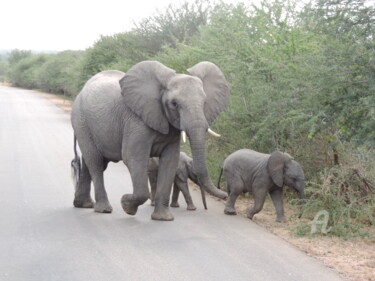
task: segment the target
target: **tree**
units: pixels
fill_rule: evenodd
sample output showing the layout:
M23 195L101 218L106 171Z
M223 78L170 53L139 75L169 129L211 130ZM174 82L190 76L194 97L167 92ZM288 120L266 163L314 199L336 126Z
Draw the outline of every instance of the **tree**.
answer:
M37 80L38 88L48 92L65 94L69 96L73 96L81 90L77 86L78 74L80 62L84 53L81 51L64 51L56 54L50 55L48 56L46 61L40 68L38 74Z
M47 55L43 54L34 55L28 54L22 58L19 56L10 56L11 61L10 68L8 73L8 77L12 85L20 87L29 88L38 88L38 79L37 79L40 68L47 60Z

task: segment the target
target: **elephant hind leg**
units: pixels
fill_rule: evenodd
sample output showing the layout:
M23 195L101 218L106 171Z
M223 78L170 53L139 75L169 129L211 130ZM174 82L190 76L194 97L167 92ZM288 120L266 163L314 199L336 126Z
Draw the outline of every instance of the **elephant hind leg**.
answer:
M82 162L78 184L76 188L74 202L73 200L73 205L78 208L92 208L94 207L94 203L90 195L91 183L91 176L88 169L84 159L82 156Z
M190 193L188 184L187 179L183 181L181 181L177 180L177 183L174 184L173 191L173 195L174 195L176 191L177 195L176 196L172 196L172 202L171 207L172 205L173 204L177 204L178 207L178 197L179 191L181 191L185 199L187 206L187 210L193 211L196 210L196 206L194 204Z
M229 197L228 197L224 211L225 214L230 215L236 215L237 213L235 209L235 203L238 197L242 190L241 186L241 182L236 180L232 180L234 181L229 181L227 184L227 188L230 192L229 193Z
M96 149L89 146L84 147L85 152L87 152L82 154L86 155L85 161L94 186L95 195L95 199L94 208L95 212L104 213L111 213L113 209L109 202L105 188L104 184L104 180L103 173L106 168L108 164L108 161L103 159L103 157L98 153ZM93 148L90 150L88 149ZM89 157L86 156L89 155Z

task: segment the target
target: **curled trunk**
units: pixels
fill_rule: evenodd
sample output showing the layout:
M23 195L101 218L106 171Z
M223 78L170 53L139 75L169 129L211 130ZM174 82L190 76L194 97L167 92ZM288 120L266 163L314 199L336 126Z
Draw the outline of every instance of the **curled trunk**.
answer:
M196 126L191 130L187 131L189 138L192 152L193 160L193 167L198 179L200 186L204 188L208 193L216 197L223 199L227 198L227 193L220 190L213 184L209 176L207 167L206 163L205 140L205 135L208 127L200 126Z

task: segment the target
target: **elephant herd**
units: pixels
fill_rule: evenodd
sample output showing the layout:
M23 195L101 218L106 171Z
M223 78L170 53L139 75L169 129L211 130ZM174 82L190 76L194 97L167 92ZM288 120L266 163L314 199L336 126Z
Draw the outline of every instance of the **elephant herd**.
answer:
M201 62L188 69L186 74L180 74L156 61L144 61L135 65L125 73L113 70L100 72L88 80L74 102L71 115L71 120L74 132L74 146L75 156L72 162L75 180L74 206L80 208L94 208L95 212L106 213L112 212L112 207L108 199L104 184L103 174L109 162L123 161L130 173L133 186L133 193L123 195L121 201L124 211L130 215L135 215L139 206L143 204L150 198L149 183L151 187L151 204L155 206L151 218L155 220L174 220L169 206L178 207L178 195L181 190L186 201L188 210L196 210L188 189L188 178L201 187L203 203L206 209L205 191L216 197L228 200L223 213L236 214L234 205L239 194L250 191L254 196L254 206L248 209L247 215L250 219L262 209L265 198L269 193L275 206L278 221L285 221L282 196L284 185L294 188L304 198L304 175L301 167L289 154L277 151L269 155L246 149L239 150L228 156L223 164L220 176L223 174L226 180L228 194L215 186L209 177L206 162L205 140L207 131L213 133L209 126L227 106L229 102L229 88L223 73L215 64L208 62ZM181 135L188 137L192 154L192 159L180 150ZM95 200L91 199L91 182L93 183ZM77 153L77 141L80 148L82 158ZM173 184L172 203L169 203Z

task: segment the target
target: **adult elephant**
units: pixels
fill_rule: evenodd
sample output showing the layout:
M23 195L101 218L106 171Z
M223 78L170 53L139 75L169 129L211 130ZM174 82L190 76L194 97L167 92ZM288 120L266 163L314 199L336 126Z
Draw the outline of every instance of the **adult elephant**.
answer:
M82 166L76 170L80 174L76 187L74 207L94 207L94 211L104 213L113 211L104 188L103 173L109 161L117 162L123 160L131 175L133 186L133 194L124 194L121 200L124 211L131 216L136 214L138 206L144 203L149 197L147 172L149 157L160 157L154 212L151 217L156 220L174 220L169 208L169 198L179 159L181 130L186 132L190 142L193 158L193 164L200 184L209 194L225 199L228 195L215 187L209 177L206 164L205 137L211 123L227 106L229 98L229 89L223 73L217 66L209 62L201 62L189 69L187 74L178 74L173 70L156 61L144 61L133 66L126 74L119 71L103 71L92 77L85 85L73 104L72 121L74 132L82 153L82 164L80 165L77 157L73 159L72 166ZM95 204L90 197L90 184L92 180L95 191Z

